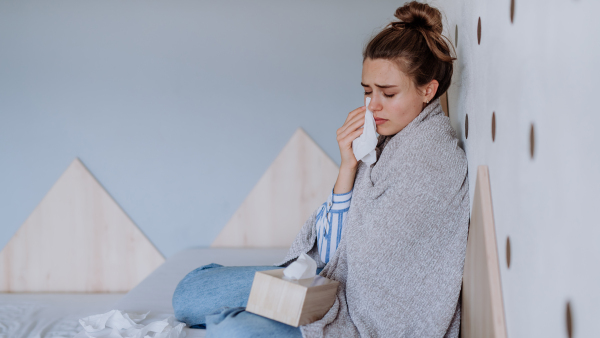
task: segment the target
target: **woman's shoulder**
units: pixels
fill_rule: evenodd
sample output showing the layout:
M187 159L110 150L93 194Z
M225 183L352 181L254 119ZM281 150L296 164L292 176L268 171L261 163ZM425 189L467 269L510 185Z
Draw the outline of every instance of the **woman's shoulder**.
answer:
M463 179L467 172L467 159L464 150L460 147L459 142L447 116L440 114L432 114L420 122L418 126L412 128L405 133L401 132L389 140L381 155L382 164L390 168L393 173L399 177L414 176L430 180L441 179Z
M451 125L448 117L442 114L436 114L420 125L423 127L417 132L416 140L419 148L425 150L433 160L438 160L444 162L453 162L466 164L466 154L459 144L459 140L455 131Z
M397 158L408 156L417 160L421 159L429 161L436 160L447 160L450 158L462 159L466 160L465 152L459 145L459 140L450 122L449 118L442 113L430 114L430 115L412 128L400 132L390 139L384 151L391 153L392 157Z

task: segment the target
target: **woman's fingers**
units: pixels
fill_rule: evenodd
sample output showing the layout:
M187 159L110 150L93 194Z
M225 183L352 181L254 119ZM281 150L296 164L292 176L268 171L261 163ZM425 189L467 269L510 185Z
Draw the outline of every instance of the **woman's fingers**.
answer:
M350 156L353 153L352 146L353 141L357 138L363 133L363 129L358 129L347 135L343 138L339 140L338 141L339 146L342 153L346 153L346 156Z
M355 131L364 125L364 115L362 118L358 116L353 120L352 120L350 124L339 134L338 135L338 139L340 139L344 138L349 134Z
M364 126L364 120L366 112L366 108L364 106L356 109L349 113L345 122L337 131L337 140L339 145L342 161L342 165L349 165L355 168L357 161L352 150L352 141L358 137L363 133L363 129L359 127Z
M348 134L344 137L339 140L339 142L341 145L345 145L347 147L351 145L354 139L358 138L363 132L365 130L361 128L361 129L354 130L354 131Z
M360 107L350 112L347 117L342 127L347 124L347 123L358 115L362 112L362 113L366 112L366 110L364 106L362 107Z
M358 114L362 111L366 111L365 106L361 106L363 107L359 107L349 113L347 118L346 121L347 121Z
M338 129L337 134L338 135L340 135L348 130L350 127L351 131L355 129L351 129L355 126L357 122L363 123L359 125L360 128L360 125L364 124L364 117L366 112L364 110L363 112L359 112L351 118L346 121L343 126Z

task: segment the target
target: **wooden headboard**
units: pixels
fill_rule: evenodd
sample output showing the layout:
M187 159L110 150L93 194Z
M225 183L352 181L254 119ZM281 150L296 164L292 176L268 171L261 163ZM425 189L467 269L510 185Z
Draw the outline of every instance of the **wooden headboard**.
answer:
M461 338L482 338L486 337L507 338L506 329L497 248L488 167L482 165L477 168L477 176L470 223L466 256L463 276L461 334Z

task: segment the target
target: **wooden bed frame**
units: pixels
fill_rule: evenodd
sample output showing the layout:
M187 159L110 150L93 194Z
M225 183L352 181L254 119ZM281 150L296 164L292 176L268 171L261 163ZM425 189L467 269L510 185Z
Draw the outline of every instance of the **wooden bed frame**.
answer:
M477 176L470 223L469 228L468 240L463 277L462 300L461 338L482 338L486 337L507 338L506 328L497 248L488 167L482 165L477 168Z

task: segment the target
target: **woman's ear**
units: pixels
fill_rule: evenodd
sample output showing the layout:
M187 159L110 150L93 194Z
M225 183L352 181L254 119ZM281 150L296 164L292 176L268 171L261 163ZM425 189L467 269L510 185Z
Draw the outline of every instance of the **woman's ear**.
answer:
M431 100L435 95L439 86L439 82L437 80L433 79L432 81L425 86L424 93L425 101L431 101Z

